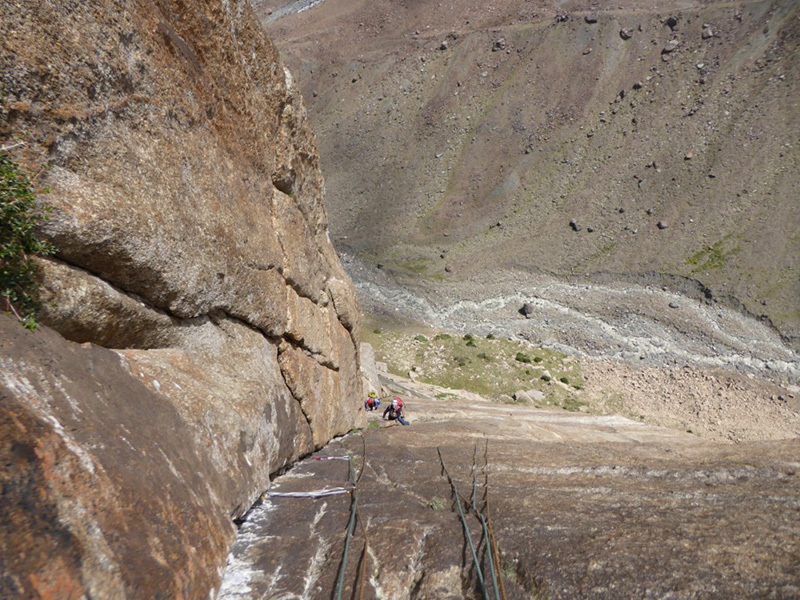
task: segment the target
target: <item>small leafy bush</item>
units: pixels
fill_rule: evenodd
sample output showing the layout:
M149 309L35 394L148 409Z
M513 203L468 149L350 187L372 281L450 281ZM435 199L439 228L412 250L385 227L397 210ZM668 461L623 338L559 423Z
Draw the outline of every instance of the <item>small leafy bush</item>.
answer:
M451 335L444 333L440 333L442 334L437 334L434 338L435 341L444 341L452 339Z
M563 401L561 405L563 409L572 412L576 412L580 410L585 404L581 402L574 397L570 396Z
M474 340L471 339L467 341L466 346L469 347L477 347L477 345Z
M535 356L533 360L534 360L535 363L541 363L543 359L539 356Z
M7 153L0 153L0 299L4 310L14 312L29 330L37 327L36 315L40 307L38 269L30 257L34 255L45 256L53 254L56 250L49 242L40 240L35 229L46 220L46 210L39 205L33 185L29 178Z
M429 507L435 511L440 511L445 509L447 505L446 500L442 498L434 495L429 503Z
M515 358L516 361L527 364L531 363L531 359L530 356L525 353L521 352L517 352Z
M486 361L490 361L491 360L491 356L484 352L482 352L478 354L477 357L482 359Z
M420 334L421 335L416 335L413 339L420 342L425 343L429 342L428 341L428 340L425 336Z
M545 382L550 382L552 378L552 377L546 374L544 374L541 376L541 380Z
M465 334L463 337L464 340L470 342L468 341L473 341L474 337L470 334Z
M495 339L495 336L492 334L490 333L486 335L486 339L491 340Z
M559 378L559 381L564 384L569 385L569 381L568 377L564 376L563 376Z
M467 357L460 356L456 356L455 358L454 356L454 361L459 367L463 367L465 366L470 362L471 362L469 358Z
M378 334L378 335L382 333L382 330L379 328L375 328L373 331L374 334Z

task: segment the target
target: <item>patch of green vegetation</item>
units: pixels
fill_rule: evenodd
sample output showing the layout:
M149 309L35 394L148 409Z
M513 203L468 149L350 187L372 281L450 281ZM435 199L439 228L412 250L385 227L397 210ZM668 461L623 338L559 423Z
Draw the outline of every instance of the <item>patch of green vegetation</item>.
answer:
M380 428L380 421L376 420L371 420L368 424L365 429L368 431L371 431L376 430Z
M577 399L575 396L570 395L565 398L560 404L562 408L568 411L572 412L576 412L580 410L585 404Z
M386 363L389 372L404 376L422 364L422 369L417 371L417 381L455 390L464 390L499 399L504 395L512 396L518 390L539 390L549 395L558 394L554 402L570 392L560 387L555 389L541 377L544 371L554 378L567 377L572 387L584 384L577 361L555 351L532 347L521 340L507 339L488 339L469 334L456 336L445 332L424 333L428 343L419 343L415 338L420 332L409 331L400 325L395 329L383 329L386 333L381 336L365 335L365 340L374 345L376 360ZM518 355L528 358L529 362L517 360Z
M616 242L612 242L603 246L581 260L570 268L571 273L578 273L593 269L592 265L603 260L610 255L616 250L617 246Z
M446 392L435 394L435 398L440 400L451 399L455 399L459 397L456 394Z
M380 328L375 328L373 331L374 334L379 335L383 332L382 331Z
M445 510L447 506L447 501L443 498L434 495L428 505L432 510L437 511Z
M522 363L529 364L533 361L532 360L529 355L523 352L517 352L515 356L515 360Z
M411 259L413 260L400 261L396 263L397 268L412 273L419 275L425 274L428 270L430 261L423 259Z
M461 356L455 356L453 359L456 364L460 367L463 367L470 363L471 361L469 357Z
M493 334L490 333L486 335L486 339L488 340L492 340L496 338L495 337Z
M420 334L413 337L414 340L424 343L428 343L428 339L423 335Z
M518 575L513 565L506 563L502 568L501 573L503 578L509 581L514 583L518 583L519 579Z
M564 384L569 385L569 381L568 377L563 376L559 378L559 381Z
M7 152L1 152L0 157L0 300L4 309L15 314L27 328L34 330L38 325L36 317L41 307L38 268L30 256L47 256L55 253L55 249L49 242L38 239L37 229L46 221L48 209L39 202L32 181Z
M551 375L543 374L542 373L541 380L545 382L550 382L552 379Z
M733 256L742 250L738 245L726 251L725 246L731 236L727 235L722 239L710 246L704 247L687 258L686 265L693 267L690 273L695 274L705 271L720 269L725 266L728 260Z

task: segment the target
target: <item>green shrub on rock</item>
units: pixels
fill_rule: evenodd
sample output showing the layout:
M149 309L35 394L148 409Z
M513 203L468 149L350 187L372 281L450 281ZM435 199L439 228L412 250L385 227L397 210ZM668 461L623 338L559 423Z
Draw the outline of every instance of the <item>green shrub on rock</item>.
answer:
M525 353L521 352L517 352L515 358L516 361L521 362L527 364L531 363L531 359L530 356Z
M15 161L6 153L0 153L0 300L3 310L14 313L27 328L33 329L37 326L36 315L40 307L38 269L30 256L46 256L54 253L55 249L50 243L39 239L36 232L37 227L45 220L45 211L38 202L32 182Z

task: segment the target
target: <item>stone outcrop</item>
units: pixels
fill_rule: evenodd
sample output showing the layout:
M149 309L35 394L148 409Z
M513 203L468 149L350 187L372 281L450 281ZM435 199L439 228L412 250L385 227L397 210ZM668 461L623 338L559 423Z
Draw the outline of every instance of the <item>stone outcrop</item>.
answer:
M45 200L54 207L44 233L59 249L54 259L41 261L44 284L44 330L31 334L3 320L2 447L4 493L1 512L13 517L2 525L0 596L47 597L57 589L104 598L207 597L215 588L234 529L233 524L269 485L269 475L364 421L359 372L359 311L351 285L329 241L316 146L301 97L246 1L48 3L30 0L4 7L0 33L3 105L0 139L16 139L15 156L51 190Z

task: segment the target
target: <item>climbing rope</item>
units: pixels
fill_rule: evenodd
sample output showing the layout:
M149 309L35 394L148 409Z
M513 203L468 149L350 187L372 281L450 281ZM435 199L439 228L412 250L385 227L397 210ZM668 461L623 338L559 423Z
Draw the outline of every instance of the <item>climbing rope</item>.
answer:
M489 562L492 585L495 597L495 600L501 600L500 598L497 578L495 565L491 545L491 538L488 530L487 521L481 513L477 513L482 526L484 534L484 539L486 540L489 553Z
M346 534L342 560L339 573L336 596L336 600L341 600L341 596L343 588L350 542L354 529L356 516L358 496L358 491L356 487L356 478L351 459L349 466L350 477L353 485L353 492L352 496L350 517Z
M262 496L267 498L278 497L284 497L301 498L305 497L314 498L320 498L330 496L339 495L351 492L353 488L345 487L336 487L332 488L325 488L318 490L299 492L267 492Z
M477 495L478 482L477 451L477 444L474 448L471 474L473 483L471 501L459 494L442 458L441 450L437 448L444 471L456 495L457 501L462 502L475 513L481 524L489 555L489 569L495 600L506 600L505 586L501 574L501 562L492 524L490 520L489 501L488 460L488 439L484 451L484 494L486 515L483 514L478 506ZM481 569L477 561L477 556L469 533L467 530L467 538L473 554L473 560L476 564L476 568L484 596L488 600L488 594ZM459 502L459 511L466 531L467 527Z
M351 485L308 491L286 492L265 492L261 498L285 497L296 498L320 498L348 493L352 494L350 514L345 540L342 561L338 576L337 588L335 598L341 600L350 542L353 535L356 520L359 521L364 539L364 545L359 576L360 586L359 600L363 598L365 583L368 554L368 538L366 528L358 510L358 485L363 475L366 464L366 444L362 435L362 463L358 475L356 475L351 456L316 456L311 459L321 461L336 460L348 460L348 477Z
M468 542L474 563L479 584L485 600L490 600L488 594L480 565L469 528L461 506L462 498L457 489L457 487L448 470L439 447L436 448L445 474L452 488L456 498L456 502L464 530L465 536Z
M362 552L359 594L359 600L363 600L367 567L369 541L365 524L357 508L356 509L356 516L361 528L362 533L364 537L364 546ZM363 460L360 472L355 484L358 485L364 472L366 465L366 444L364 436L362 434L362 454Z
M492 560L498 573L502 572L499 552L494 533L494 530L490 518L489 486L488 471L488 466L489 462L488 455L488 439L485 440L484 461L484 486L485 491L484 495L487 527L489 535L489 544ZM500 600L506 600L506 595L503 577L498 577L499 587L495 590L499 592Z
M477 461L478 450L477 443L474 447L472 471L473 479L473 497L472 508L477 515L482 525L484 537L489 553L489 559L490 573L495 600L501 600L499 590L496 571L499 570L495 564L495 559L487 523L487 520L478 508L477 499L478 476ZM486 469L488 463L488 459L484 465L484 472L486 484L484 491L484 497L488 499L488 473ZM488 450L488 439L487 441L487 449L484 455L486 459Z
M361 552L361 571L359 574L358 600L363 600L365 583L367 578L367 560L369 557L369 538L367 535L367 528L361 516L361 513L356 506L356 518L361 526L361 533L364 537L364 548ZM367 442L363 435L361 437L361 456L363 457L360 471L356 480L356 487L361 482L361 478L367 466Z
M474 448L472 469L471 471L473 484L472 506L477 509L477 489L478 485L477 478L477 445L475 445Z
M365 442L362 435L362 444L363 456L361 468L357 477L351 459L349 463L349 474L352 485L352 491L351 512L346 535L341 566L339 572L336 594L336 600L341 600L350 542L352 537L358 512L358 485L364 472L366 464L366 449ZM366 538L366 533L364 529L365 537L365 542L364 553L367 553ZM365 559L361 564L365 566ZM362 571L362 578L364 576Z
M364 537L364 547L362 551L361 566L359 577L359 600L363 600L363 596L365 587L366 573L367 569L368 549L369 542L366 527L359 511L357 510L357 519L361 527L362 534Z

